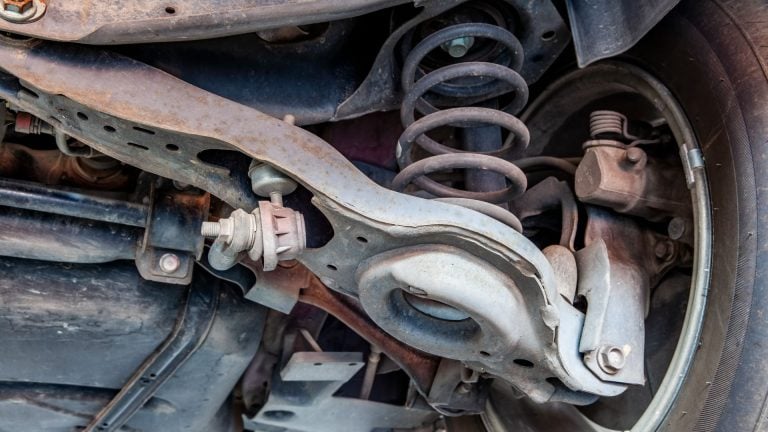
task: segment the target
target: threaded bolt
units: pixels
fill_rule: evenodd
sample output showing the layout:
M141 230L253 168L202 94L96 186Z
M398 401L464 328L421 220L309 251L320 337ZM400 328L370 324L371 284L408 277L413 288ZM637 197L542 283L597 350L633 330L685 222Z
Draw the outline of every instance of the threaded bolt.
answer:
M283 197L282 193L278 191L274 191L269 193L271 203L277 206L282 207L284 206Z
M201 230L201 236L208 238L215 238L219 236L221 232L221 224L218 222L206 222L208 221L202 223Z

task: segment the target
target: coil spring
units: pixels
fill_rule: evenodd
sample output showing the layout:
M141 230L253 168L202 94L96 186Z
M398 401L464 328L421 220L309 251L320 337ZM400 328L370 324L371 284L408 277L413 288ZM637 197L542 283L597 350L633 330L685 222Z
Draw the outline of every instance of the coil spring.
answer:
M659 138L653 139L644 139L629 132L629 122L626 116L616 111L604 110L590 112L589 121L589 127L591 140L584 142L583 149L599 146L607 146L621 148L627 148L645 144L654 144L660 142Z
M613 111L605 110L591 111L589 120L590 136L594 139L601 135L615 135L620 137L624 137L628 135L627 128L627 118L623 114Z
M527 147L530 139L528 128L515 115L527 104L528 88L524 78L517 72L523 64L522 46L514 35L502 27L481 23L468 23L446 27L431 34L415 46L406 57L402 73L402 85L405 95L400 111L401 121L405 129L398 141L397 158L401 171L393 180L393 188L401 192L411 183L439 199L472 208L500 220L520 230L520 223L514 215L492 204L508 202L523 194L527 187L526 175L511 160ZM509 54L509 66L485 61L469 61L448 65L429 72L417 79L418 68L428 53L454 40L468 37L485 39L501 44ZM428 136L428 132L443 126L466 127L474 125L493 125L506 129L510 134L500 149L488 152L468 152L441 144ZM452 169L472 169L492 171L507 178L507 188L491 191L473 191L454 188L431 179L426 175ZM456 102L472 104L499 96L512 93L511 103L501 109L472 106L455 106ZM415 144L432 155L417 161L413 161L412 152ZM428 92L444 102L438 106L449 108L440 109L425 98ZM416 113L423 116L417 120Z

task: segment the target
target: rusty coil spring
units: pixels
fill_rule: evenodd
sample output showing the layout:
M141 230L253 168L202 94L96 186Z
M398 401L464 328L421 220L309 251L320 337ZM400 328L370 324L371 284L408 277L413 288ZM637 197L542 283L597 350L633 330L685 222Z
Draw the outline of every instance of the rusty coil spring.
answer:
M402 74L402 85L405 95L401 108L401 121L405 129L398 141L397 158L401 171L393 180L393 188L401 192L412 183L437 198L477 210L521 230L520 221L510 213L492 204L506 203L523 194L528 186L524 171L510 161L528 146L530 136L527 127L515 115L527 104L528 88L524 78L517 72L523 64L523 52L520 42L510 31L498 26L480 23L468 23L446 27L431 34L414 47L405 59ZM509 66L483 61L467 61L441 67L425 74L417 79L421 64L427 54L453 40L466 37L487 39L502 45L509 55ZM478 125L493 125L506 129L511 136L499 150L484 152L470 152L440 144L426 134L440 126L471 127ZM428 174L452 169L473 169L493 171L507 178L506 188L490 191L472 191L455 188L428 178ZM512 96L508 105L500 109L472 106L454 106L458 100L469 105L507 94ZM412 151L415 144L432 155L417 161L413 160ZM428 93L443 101L439 106L449 108L439 109L424 96ZM417 121L416 112L421 116Z
M615 135L621 137L628 135L626 128L627 122L627 118L618 112L606 110L592 111L589 117L589 122L590 136L594 139L601 135Z

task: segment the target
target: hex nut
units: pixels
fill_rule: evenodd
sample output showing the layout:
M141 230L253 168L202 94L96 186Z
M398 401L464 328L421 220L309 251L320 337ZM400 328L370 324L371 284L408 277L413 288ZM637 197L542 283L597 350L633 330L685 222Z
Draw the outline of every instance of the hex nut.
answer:
M622 348L615 346L604 346L599 350L598 357L598 365L605 373L613 375L619 372L626 364L626 357Z
M33 0L3 0L3 8L5 11L17 13L22 14L28 11L35 6Z
M42 0L2 0L2 8L0 8L0 18L1 18L9 22L21 24L35 21L43 16L46 10L46 3Z
M474 37L470 36L461 37L448 41L442 45L442 49L448 53L451 57L456 58L460 58L466 55L473 46L475 41Z

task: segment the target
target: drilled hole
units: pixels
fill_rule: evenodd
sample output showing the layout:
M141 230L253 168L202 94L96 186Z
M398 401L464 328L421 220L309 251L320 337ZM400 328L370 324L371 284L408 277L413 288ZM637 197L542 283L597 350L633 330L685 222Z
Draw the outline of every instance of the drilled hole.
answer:
M155 135L155 132L151 130L137 126L134 126L133 129L140 132L151 135Z
M528 368L532 368L534 367L534 363L528 360L524 359L516 359L512 361L517 365Z
M492 355L486 351L480 351L479 354L484 357L489 357Z
M149 148L143 145L131 142L127 142L128 145L130 146L144 150L148 150Z
M113 127L109 125L106 125L102 128L107 132L112 133L116 132L116 129Z
M348 366L355 366L358 364L356 363L349 363Z
M314 363L314 366L322 366L322 363Z
M338 269L335 265L329 264L328 263L327 268L334 271L338 270Z
M86 121L90 118L87 115L81 112L77 112L76 115L80 120Z
M541 39L545 41L553 40L556 35L555 31L550 31L552 30L544 32L541 36Z
M168 14L172 14L171 15L176 13L176 11L175 7L169 6L165 8L165 12Z
M179 146L174 144L166 144L166 146L165 146L167 150L172 151L174 152L179 151Z
M366 243L368 242L367 238L360 236L356 237L357 240L362 243Z

